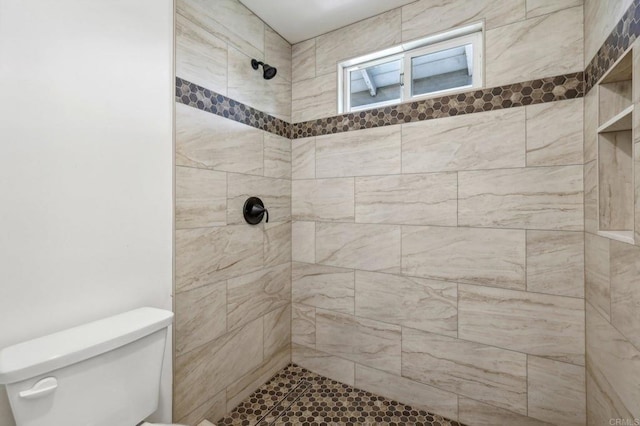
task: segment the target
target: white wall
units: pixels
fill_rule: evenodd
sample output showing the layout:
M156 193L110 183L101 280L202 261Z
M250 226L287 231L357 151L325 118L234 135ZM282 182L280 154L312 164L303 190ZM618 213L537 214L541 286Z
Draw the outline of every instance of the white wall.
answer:
M0 347L143 305L171 308L172 276L172 229L173 147L172 136L173 70L173 0L0 0ZM157 420L170 420L171 407L171 375L168 367L163 382L163 406ZM13 425L3 390L0 396L0 426ZM165 357L170 365L171 353Z

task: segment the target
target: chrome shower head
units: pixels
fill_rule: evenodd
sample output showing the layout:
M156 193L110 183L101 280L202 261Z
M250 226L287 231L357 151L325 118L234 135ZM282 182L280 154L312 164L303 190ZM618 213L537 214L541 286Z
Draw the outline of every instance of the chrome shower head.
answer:
M263 67L263 78L267 80L269 80L273 78L277 74L277 70L276 68L255 59L251 59L251 64L253 69L256 70L261 66Z

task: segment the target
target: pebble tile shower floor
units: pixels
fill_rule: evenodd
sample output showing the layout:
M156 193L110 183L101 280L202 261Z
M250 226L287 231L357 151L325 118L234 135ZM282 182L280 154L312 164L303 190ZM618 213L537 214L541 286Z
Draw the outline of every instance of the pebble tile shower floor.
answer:
M261 425L291 425L310 426L333 425L389 425L464 426L462 424L395 401L366 392L313 373L294 364L290 364L250 396L224 418L218 421L217 425Z

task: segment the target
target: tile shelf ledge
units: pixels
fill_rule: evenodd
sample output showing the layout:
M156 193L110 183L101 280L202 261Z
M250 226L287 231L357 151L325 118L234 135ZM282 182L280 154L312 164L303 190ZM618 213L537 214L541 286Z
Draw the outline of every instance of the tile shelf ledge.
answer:
M600 230L596 233L600 236L621 242L633 245L635 241L634 238L634 231L604 231Z
M631 130L632 126L632 113L634 109L634 105L630 105L610 119L597 128L598 133L616 132L617 131Z

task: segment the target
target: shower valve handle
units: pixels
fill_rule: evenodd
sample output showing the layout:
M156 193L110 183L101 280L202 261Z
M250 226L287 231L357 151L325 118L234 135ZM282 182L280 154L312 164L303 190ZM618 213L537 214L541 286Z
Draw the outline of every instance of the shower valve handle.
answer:
M268 211L264 206L264 204L260 198L256 197L251 197L246 200L243 208L243 212L246 222L252 225L256 225L260 223L265 216L267 224L269 221L269 215Z

